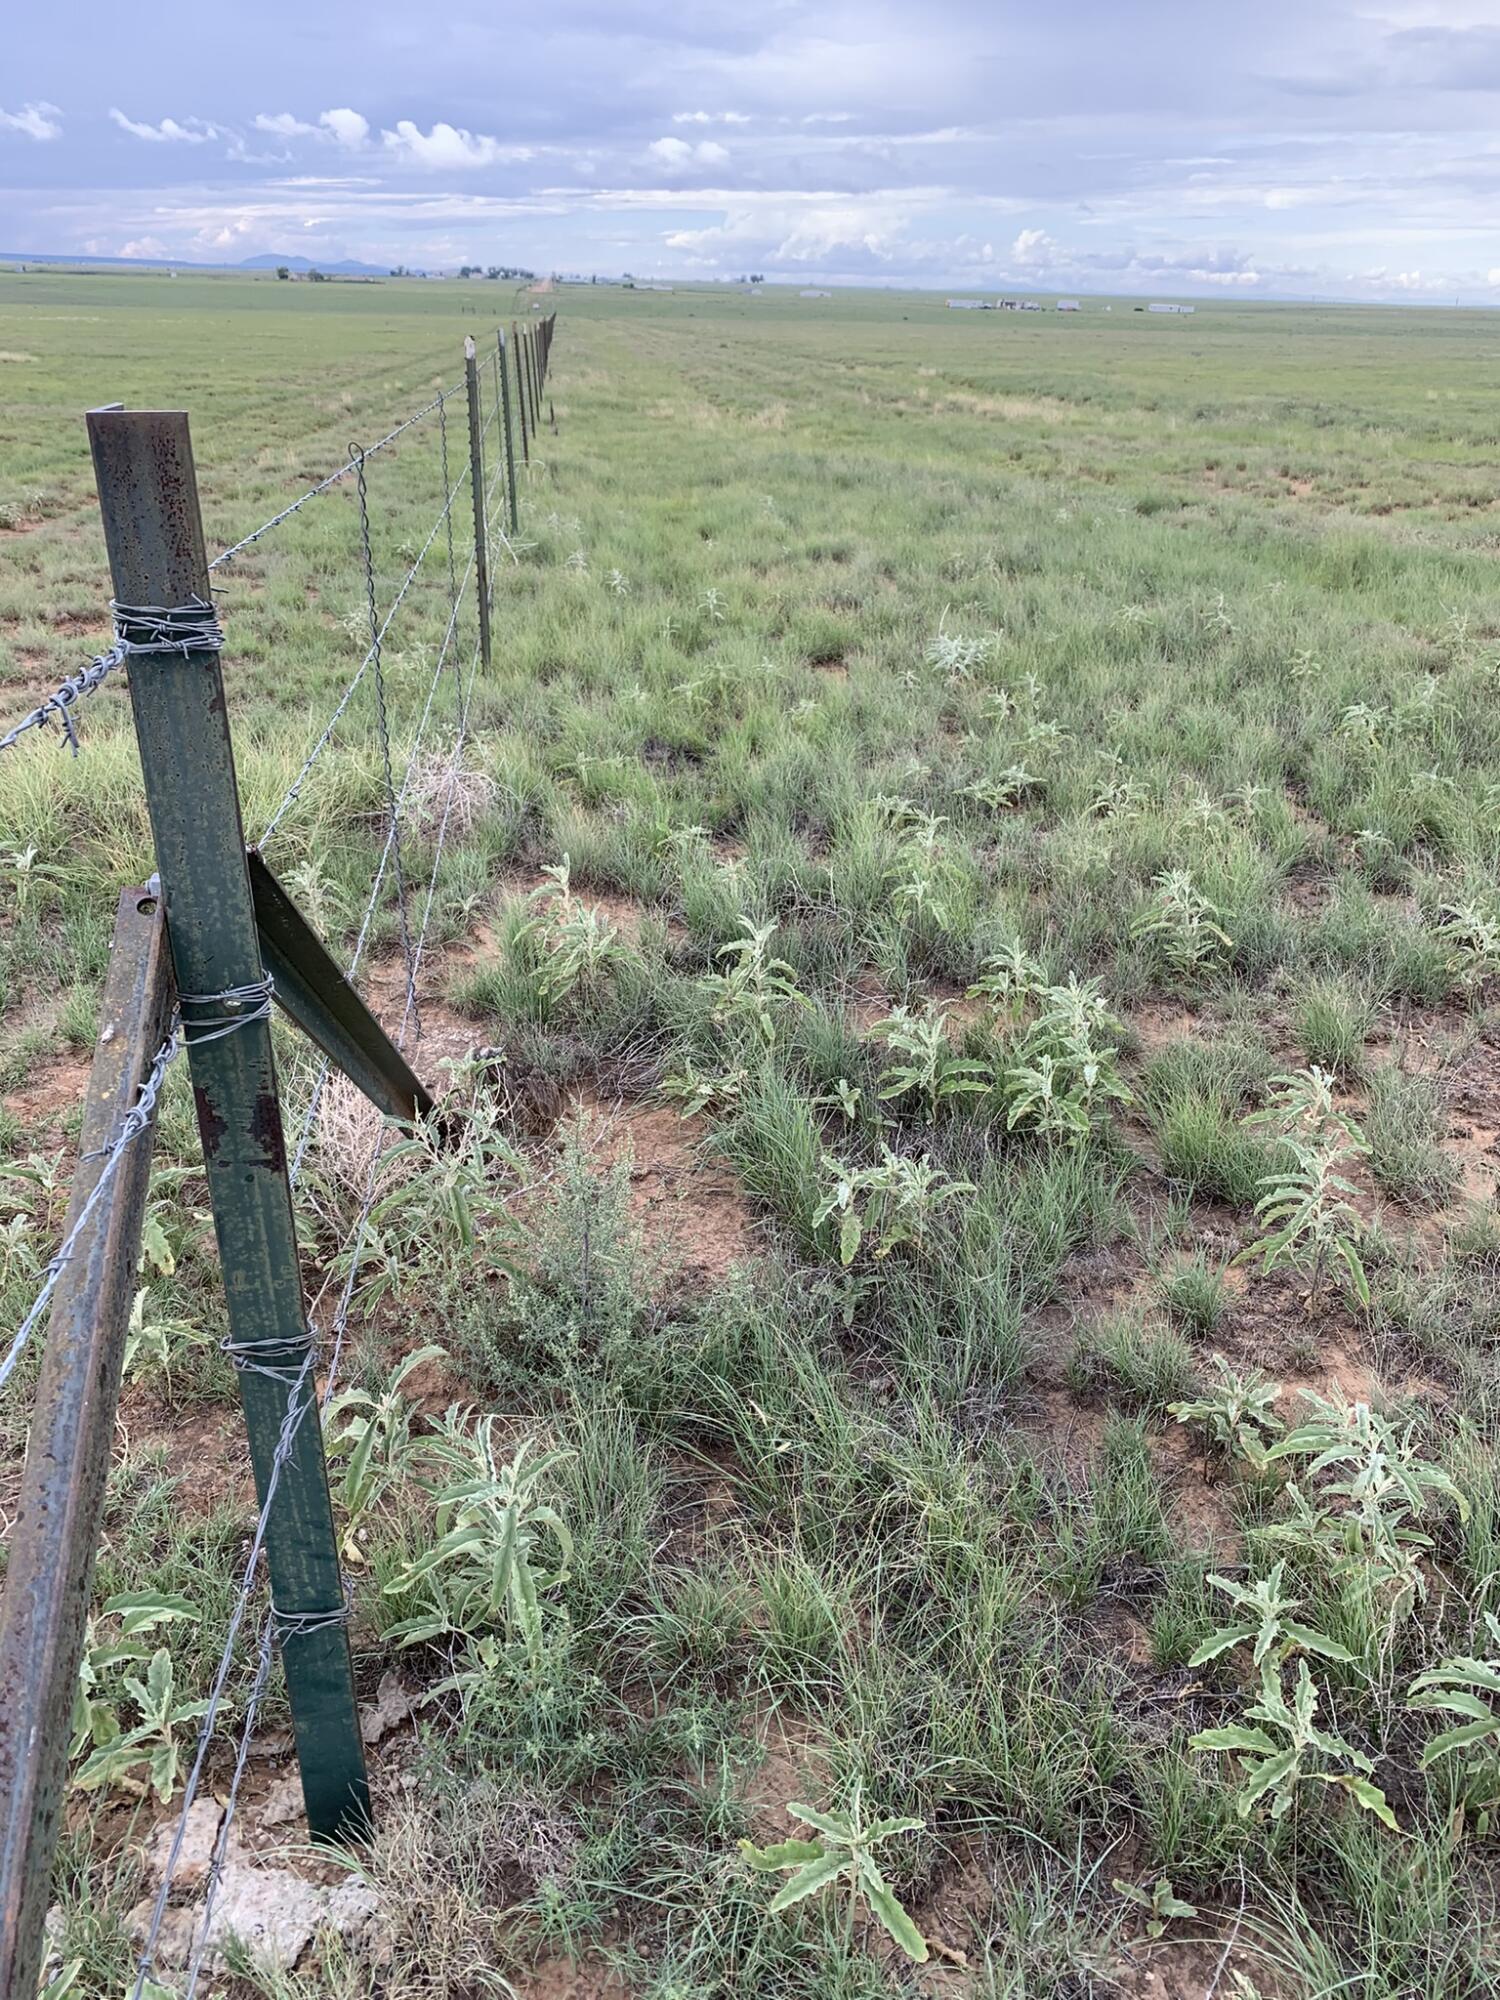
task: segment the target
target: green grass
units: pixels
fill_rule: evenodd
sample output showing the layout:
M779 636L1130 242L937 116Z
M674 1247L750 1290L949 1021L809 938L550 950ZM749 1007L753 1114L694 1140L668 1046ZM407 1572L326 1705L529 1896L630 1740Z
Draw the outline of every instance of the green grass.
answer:
M399 1357L433 1340L447 1351L357 1532L355 1651L362 1691L394 1666L427 1702L374 1756L380 1833L366 1865L390 1918L379 1968L357 1946L247 1991L467 1995L478 1963L514 1981L558 1954L618 1965L632 1993L821 2000L952 1990L816 1899L774 1919L734 1843L784 1836L791 1801L921 1819L882 1850L894 1889L928 1935L967 1955L975 1993L1062 1997L1113 1989L1145 1952L1138 1914L1109 1884L1168 1876L1200 1913L1168 1934L1250 1952L1266 1991L1468 2000L1496 1895L1480 1772L1420 1764L1432 1722L1403 1705L1412 1674L1485 1645L1495 1570L1500 1258L1488 1209L1460 1202L1450 1142L1500 1127L1488 969L1454 960L1444 907L1491 901L1500 845L1489 320L1471 314L1208 305L1184 322L1116 311L975 321L915 294L638 293L563 289L549 398L513 547L495 546L495 661L475 682L460 817L437 869L420 1068L483 1047L452 1079L464 1144L404 1184L356 1311L345 1379L379 1395ZM461 372L461 339L511 309L499 287L55 274L0 275L0 387L0 688L10 720L105 638L108 590L80 409L104 400L191 410L209 543L230 542ZM57 1234L115 895L152 865L124 687L85 706L81 757L37 734L0 760L0 1135L4 1145L0 1295L14 1324ZM201 1618L171 1635L180 1684L202 1690L218 1650L250 1503L234 1478L201 1492L237 1432L190 1097L179 1074L165 1101L156 1188L177 1268L142 1274L147 1309L202 1336L129 1382L97 1587L186 1594ZM1283 1474L1194 1443L1166 1412L1224 1378L1363 1381L1416 1422L1410 1448L1449 1468L1470 1511L1428 1493L1429 1594L1412 1608L1334 1559ZM342 488L315 502L224 573L225 659L248 834L262 830L365 648L355 506ZM564 1450L546 1491L575 1537L567 1577L543 1586L540 1644L507 1625L402 1649L411 1559L434 1540L431 1436L450 1403ZM1326 1722L1372 1763L1402 1829L1392 1835L1335 1788L1303 1784L1287 1817L1236 1810L1239 1773L1188 1739L1236 1718L1254 1676L1245 1652L1188 1666L1226 1610L1209 1572L1255 1580L1282 1554L1305 1616L1360 1638L1354 1663L1314 1663ZM1373 1297L1233 1262L1285 1147L1257 1114L1281 1074L1321 1066L1371 1146L1352 1168ZM367 687L277 832L272 865L347 955L383 841L381 762ZM123 1915L140 1892L108 1801L76 1799L56 1880L66 1949L111 1993L130 1965ZM378 594L388 600L436 513L442 442L431 420L370 466ZM318 1125L300 1205L310 1286L330 1284L358 1200L362 1126L338 1107ZM386 647L394 753L406 763L449 608L442 536ZM932 1001L985 1092L894 1092L884 1018ZM823 1204L840 1177L887 1172L962 1188L875 1211L847 1268ZM1043 1047L1064 1097L1101 1054L1130 1091L1058 1129L1011 1113ZM446 776L439 757L407 814L407 875L426 883ZM728 979L748 919L786 970L758 989ZM6 1506L23 1441L31 1371L0 1404ZM527 897L564 856L589 932ZM300 1122L315 1066L278 1028L288 1122ZM399 925L386 896L366 960L388 1007ZM1035 1024L1072 976L1099 986L1071 1029ZM1315 1509L1337 1507L1323 1473L1300 1476ZM451 681L428 747L453 740Z

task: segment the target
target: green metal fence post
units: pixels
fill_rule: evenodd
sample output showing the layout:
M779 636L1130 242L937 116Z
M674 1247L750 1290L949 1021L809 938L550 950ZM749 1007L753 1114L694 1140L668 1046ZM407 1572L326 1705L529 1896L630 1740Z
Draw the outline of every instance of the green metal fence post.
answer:
M484 666L488 668L491 661L490 599L483 463L483 431L481 415L481 396L475 340L466 335L464 344L475 557L475 574L481 655Z
M130 663L129 685L227 1300L231 1340L266 1530L265 1543L309 1827L317 1838L343 1839L369 1830L369 1796L352 1675L343 1584L327 1480L269 1022L219 654L202 616L211 595L187 414L95 412L88 426L120 630L143 649ZM183 633L174 649L163 643L166 626Z
M497 328L497 344L503 429L503 441L506 464L508 495L508 515L510 532L514 535L518 529L518 505L508 359L503 328Z
M521 328L521 359L525 400L532 436L534 440L538 433L537 406L535 397L533 355L530 325Z
M517 404L520 420L523 462L529 465L530 455L529 435L525 386L523 350L516 324L513 319L511 342L516 357L516 374Z

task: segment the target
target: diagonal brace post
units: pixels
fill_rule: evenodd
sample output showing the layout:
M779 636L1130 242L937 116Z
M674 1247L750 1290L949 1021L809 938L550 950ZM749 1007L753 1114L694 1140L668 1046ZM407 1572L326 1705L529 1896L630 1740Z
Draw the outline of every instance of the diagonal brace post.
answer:
M247 855L251 894L264 963L274 982L274 998L291 1019L384 1114L405 1124L432 1113L434 1100L383 1027L335 963L320 938L283 888L260 853L252 847Z

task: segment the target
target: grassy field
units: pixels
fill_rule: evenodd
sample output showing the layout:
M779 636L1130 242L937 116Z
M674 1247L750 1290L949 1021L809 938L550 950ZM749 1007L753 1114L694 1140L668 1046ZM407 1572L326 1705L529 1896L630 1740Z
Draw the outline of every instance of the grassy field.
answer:
M444 797L458 814L437 869L417 1065L445 1083L453 1140L387 1164L328 1437L381 1828L364 1868L378 1911L277 1970L233 1953L211 1990L264 1996L863 2000L889 1994L1453 2000L1492 1992L1500 1770L1500 1016L1500 678L1492 316L1202 305L1193 317L956 315L929 297L558 292L554 414L521 487L521 534L494 547L497 642L454 767L455 684L423 744L405 814L408 879L426 882ZM210 542L228 543L461 372L460 341L512 309L496 285L313 285L0 274L0 721L11 722L107 637L107 586L80 409L101 400L192 410ZM124 690L83 709L81 756L37 731L0 759L4 1326L24 1309L60 1221L115 892L152 866ZM173 1076L97 1589L180 1595L193 1612L162 1627L179 1702L205 1692L254 1513L185 1076ZM221 599L248 831L263 829L366 645L356 507L346 483L226 569ZM73 1793L58 1873L55 1947L87 1995L125 1991L160 1806L123 1755ZM387 829L368 687L277 831L271 858L306 909L348 951ZM371 1121L335 1090L322 1101L300 1194L315 1318L342 1284ZM432 524L442 467L431 421L371 465L378 595L387 602ZM332 1879L296 1845L280 1697L265 1710L240 1811L244 1864ZM449 600L439 544L386 654L399 762L416 734ZM499 1473L536 1592L492 1588L501 1521L457 1490ZM850 1850L798 1807L887 1830L860 1893L812 1882ZM383 898L364 969L376 1004L401 1016L398 915ZM791 1840L815 1878L788 1909L737 1844ZM118 1667L102 1667L95 1705L190 1747L193 1722L145 1727ZM0 1507L13 1496L28 1392L0 1401ZM280 1042L292 1125L315 1073L289 1031Z

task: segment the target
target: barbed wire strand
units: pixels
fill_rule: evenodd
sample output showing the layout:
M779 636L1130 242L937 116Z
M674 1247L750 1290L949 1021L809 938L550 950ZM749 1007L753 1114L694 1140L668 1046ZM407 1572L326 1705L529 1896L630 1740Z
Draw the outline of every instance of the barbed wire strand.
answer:
M138 1964L130 2000L139 2000L153 1971L173 1881L234 1658L244 1617L255 1587L271 1507L285 1460L312 1399L297 1400L317 1351L310 1345L301 1371L289 1390L288 1404L258 1520L200 1730L176 1828ZM198 1974L209 1945L213 1907L221 1881L250 1744L269 1675L268 1649L274 1641L274 1616L269 1610L261 1634L257 1668L246 1703L233 1776L216 1836L202 1918L183 2000L193 2000ZM387 1134L382 1124L372 1150L360 1210L344 1241L352 1246L349 1265L330 1326L332 1344L321 1405L325 1413L334 1392L358 1274L365 1250ZM474 564L472 556L454 595L450 619L403 779L402 799L410 782ZM389 833L349 970L354 972L363 953L391 852ZM321 1094L332 1065L325 1059L303 1127L290 1177L295 1188ZM445 811L417 945L418 955L425 946L449 816ZM460 716L461 728L465 725L480 648L476 640ZM450 783L449 811L456 777L456 762ZM403 1041L410 1010L400 1029Z
M0 1362L0 1389L4 1388L18 1365L35 1329L45 1315L65 1266L75 1253L78 1241L109 1185L130 1143L149 1128L167 1071L183 1046L180 1026L176 1023L157 1050L132 1106L125 1113L108 1142L86 1158L104 1157L104 1166L73 1224L47 1266L43 1283Z
M364 454L355 448L358 459L356 474L361 538L374 669L377 721L390 826L400 934L406 968L408 1004L415 1006L413 958L401 836L400 806L395 791L387 702L370 525Z
M298 498L219 554L208 564L211 573L257 543L269 532L297 513L310 502L342 481L357 469L356 459L352 454L348 461L306 491ZM383 450L439 407L451 390L440 391L434 399L405 419L383 437L364 450L363 457L368 458Z
M274 810L257 844L263 853L285 816L299 796L307 778L327 748L336 727L373 662L377 645L371 643L331 716L295 778ZM443 506L390 605L376 637L382 643L399 609L424 562L440 527L451 517L451 510L468 476L465 471L448 489Z
M291 1391L267 1491L204 1717L176 1828L129 2000L141 2000L146 1980L151 1976L191 1808L197 1796L213 1728L233 1662L239 1631L253 1591L279 1474L313 1398L295 1401L317 1352L312 1345ZM228 1855L230 1838L254 1731L270 1672L270 1653L275 1637L274 1612L268 1609L261 1632L257 1663L241 1726L234 1768L209 1865L201 1925L196 1934L183 2000L194 2000L199 1973L210 1946L212 1916ZM380 1163L386 1149L387 1129L382 1123L372 1148L359 1213L344 1242L353 1246L330 1327L332 1343L320 1409L325 1415L333 1395L379 1182ZM425 946L448 821L445 814L418 941L418 952ZM480 654L477 640L470 663L469 694ZM325 1061L320 1087L331 1066Z
M79 701L96 691L116 668L123 664L128 654L117 641L70 677L66 677L41 703L0 738L0 752L13 747L27 730L48 725L55 715L60 722L72 754L78 755L80 745L72 710Z

